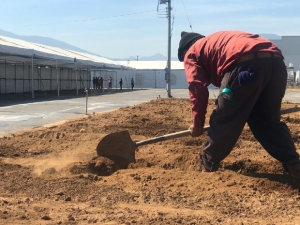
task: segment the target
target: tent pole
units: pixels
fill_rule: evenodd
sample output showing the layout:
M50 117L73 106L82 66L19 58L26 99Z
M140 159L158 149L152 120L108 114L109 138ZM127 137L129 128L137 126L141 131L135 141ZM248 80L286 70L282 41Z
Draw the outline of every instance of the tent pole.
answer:
M78 96L78 84L77 73L76 62L76 58L74 58L75 74L76 78L76 93Z
M7 85L6 81L7 77L7 63L5 59L5 85L4 83L5 87L5 96L7 93L7 89L6 85Z
M22 65L23 77L23 91L22 91L23 93L25 89L24 85L25 86L24 82L25 72L25 67L24 62L22 63L23 67Z
M32 94L32 99L34 99L34 89L33 74L33 60L34 54L32 55L31 64L31 80Z
M15 63L14 68L15 72L14 70L15 73L14 74L15 78L14 76L15 84L15 93L17 93L17 66Z
M60 93L59 92L60 88L59 85L60 87L59 83L59 79L58 75L59 77L58 72L58 67L57 58L56 61L56 68L57 82L57 93L59 98Z
M91 70L92 66L90 64L90 81L88 87L90 90L91 88L92 82L91 84L92 80L92 68Z
M156 89L156 71L158 70L155 70L155 85L154 85Z

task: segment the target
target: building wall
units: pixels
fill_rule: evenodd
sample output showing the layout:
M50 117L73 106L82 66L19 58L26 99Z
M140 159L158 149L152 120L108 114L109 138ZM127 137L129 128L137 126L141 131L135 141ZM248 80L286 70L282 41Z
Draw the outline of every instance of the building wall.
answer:
M299 72L300 68L300 36L282 36L282 39L280 40L271 40L274 44L278 46L282 52L285 59L284 60L285 63L287 67L288 67L291 62L294 66L294 70Z
M135 84L135 88L166 88L165 72L164 69L137 69L134 71L127 71L122 74L119 70L116 76L120 79L122 76L123 80L123 87L126 88L126 79L128 82L128 89L130 86L130 82L131 78L134 78ZM181 70L172 70L171 75L171 88L179 89L183 89L187 88L187 83L184 70L183 69Z
M17 64L2 63L0 66L0 94L19 93L32 92L32 83L33 83L34 91L53 91L57 90L59 85L60 90L70 90L77 89L76 80L76 74L75 70L68 68L59 68L56 72L56 68L50 67L33 67L33 82L32 81L32 77L31 66L25 66L21 64L15 65ZM90 88L90 71L78 69L77 72L77 79L78 89ZM57 77L57 72L58 74L58 80Z

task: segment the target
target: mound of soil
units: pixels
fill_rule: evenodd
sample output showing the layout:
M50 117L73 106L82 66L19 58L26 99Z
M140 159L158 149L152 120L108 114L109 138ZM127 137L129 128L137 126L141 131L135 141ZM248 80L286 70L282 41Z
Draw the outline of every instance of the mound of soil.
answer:
M284 174L281 164L268 155L256 140L246 125L243 132L230 155L223 162L219 171L212 173L202 172L199 159L199 155L206 141L205 135L198 138L184 137L159 143L142 146L137 149L135 155L136 162L124 165L118 160L97 156L96 147L105 136L111 133L127 130L134 142L187 129L192 121L189 99L159 99L110 112L88 116L68 121L62 124L33 129L5 136L0 139L0 224L158 224L300 224L300 180ZM282 115L282 120L286 122L290 129L298 152L300 153L300 112L294 112ZM209 101L207 117L214 108L214 101ZM282 109L294 107L293 103L282 103ZM122 140L112 140L120 144Z

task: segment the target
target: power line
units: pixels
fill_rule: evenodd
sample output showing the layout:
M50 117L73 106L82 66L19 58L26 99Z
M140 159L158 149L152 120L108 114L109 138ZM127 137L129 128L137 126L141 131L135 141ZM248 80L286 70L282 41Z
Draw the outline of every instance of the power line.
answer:
M182 1L183 7L185 11L189 24L192 32L193 32L191 23L190 22L187 12L185 8L185 6L183 0Z
M128 14L118 15L105 17L97 18L84 19L80 20L69 21L53 23L41 24L29 25L25 25L22 27L36 26L53 25L57 24L70 23L81 22L97 20L113 18L120 17L122 17L134 15L147 13L157 11L155 10L151 10L149 11L145 11L139 12Z
M171 29L171 38L172 36L173 28L175 17L175 15L173 13L173 17Z

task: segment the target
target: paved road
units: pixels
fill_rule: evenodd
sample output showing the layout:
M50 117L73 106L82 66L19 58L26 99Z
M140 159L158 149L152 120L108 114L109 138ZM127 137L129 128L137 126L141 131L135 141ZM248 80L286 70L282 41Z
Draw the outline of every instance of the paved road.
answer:
M88 114L92 114L115 109L126 106L133 105L156 99L160 96L162 98L167 97L167 93L165 89L148 89L146 90L137 90L133 91L88 97L88 104L86 104L86 97L57 100L42 101L36 102L20 102L12 101L8 105L0 107L0 135L2 135L26 129L37 127L72 118L79 117L86 115L86 108ZM300 92L294 91L287 91L283 101L287 101L296 103L300 102ZM172 89L172 96L176 98L188 98L188 89ZM218 89L210 90L210 98L215 99L218 94Z

